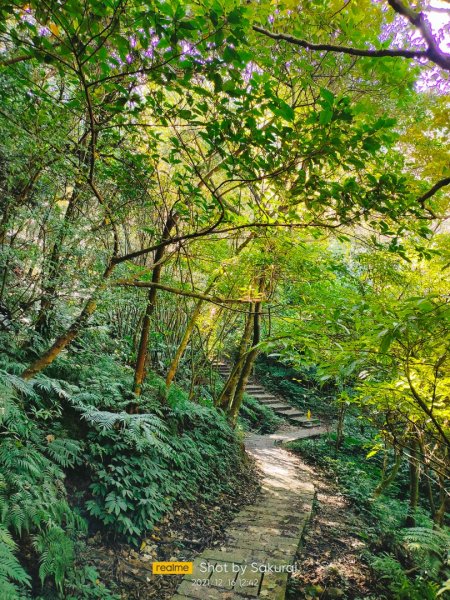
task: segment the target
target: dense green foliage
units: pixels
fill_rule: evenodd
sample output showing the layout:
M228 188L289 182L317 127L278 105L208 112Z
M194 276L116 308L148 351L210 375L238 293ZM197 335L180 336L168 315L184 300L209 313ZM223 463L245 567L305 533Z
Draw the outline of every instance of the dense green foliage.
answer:
M0 597L115 598L94 568L76 562L88 531L100 530L106 539L137 544L177 502L213 501L225 490L232 492L244 463L242 431L273 432L281 423L272 411L243 394L259 353L266 355L255 371L268 387L283 393L296 407L335 422L336 437L302 445L302 454L318 450L321 464L337 473L353 502L379 523L378 537L406 524L412 534L386 548L414 547L418 535L430 562L436 540L417 526L444 531L448 511L449 367L448 229L444 226L449 187L448 54L440 47L448 29L448 9L424 0L417 6L400 0L344 2L336 0L243 3L232 0L185 1L88 0L0 2ZM430 566L430 580L411 581L391 556L378 556L373 567L400 588L392 594L434 597L444 571ZM363 424L360 436L346 433L347 414L357 415ZM216 361L229 360L232 374L224 382L215 371ZM399 482L408 483L409 495L399 493ZM346 485L358 473L358 486Z
M359 411L353 408L346 417L345 433L338 449L336 445L337 438L336 433L330 433L315 439L290 442L287 446L313 464L320 466L327 475L337 482L342 494L363 518L364 528L358 532L358 537L366 542L370 551L364 557L380 580L378 592L382 598L387 597L398 600L434 598L448 576L448 554L450 547L450 537L447 529L434 528L430 515L431 509L427 495L427 481L422 482L422 505L416 509L416 528L404 528L408 513L408 484L409 476L407 463L403 463L391 485L378 495L377 490L386 468L386 461L392 464L395 459L392 453L382 459L379 454L372 451L378 430L366 422ZM275 375L283 370L283 365L272 368ZM311 385L312 381L303 373L304 380ZM301 394L302 384L291 383L292 387L297 385Z
M30 579L13 552L31 536L33 548L40 560L39 574L42 584L49 578L61 592L68 576L69 591L75 576L81 589L86 588L86 598L103 598L95 585L91 588L93 573L71 572L78 538L86 532L89 514L109 529L114 537L123 537L136 544L176 502L190 501L200 496L205 500L213 499L222 491L232 489L242 457L236 436L224 419L204 401L204 405L190 402L179 388L172 389L166 408L151 410L165 390L164 381L156 376L149 383L144 400L148 403L148 413L132 415L124 410L131 400L124 399L123 391L132 380L132 369L122 367L112 356L105 355L99 363L91 350L79 349L76 364L65 360L47 376L42 375L28 383L17 377L24 365L9 360L8 355L12 349L2 355L2 398L6 401L2 413L1 475L2 555L0 575L1 593L10 598L16 597L29 586ZM64 483L67 474L70 480L78 471L85 473L84 481L77 476L75 480L82 487L89 486L89 494L77 510L69 505Z
M381 581L379 592L385 594L385 587L390 593L390 597L400 600L427 598L434 598L442 583L449 576L447 564L450 538L447 532L433 529L426 503L417 513L417 527L404 529L404 524L408 509L407 501L408 473L404 467L400 472L394 484L380 497L374 498L374 492L379 483L383 464L376 456L367 461L367 451L375 431L365 431L362 435L361 419L348 418L344 441L338 454L335 447L336 437L334 433L319 440L300 440L289 444L290 448L321 467L338 481L342 493L362 515L366 526L357 535L367 543L372 552L365 557Z

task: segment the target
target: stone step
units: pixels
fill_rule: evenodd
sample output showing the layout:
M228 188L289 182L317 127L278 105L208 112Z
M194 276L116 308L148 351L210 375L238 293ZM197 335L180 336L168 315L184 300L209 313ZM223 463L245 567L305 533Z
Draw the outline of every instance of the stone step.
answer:
M266 406L271 409L275 412L282 411L286 411L290 410L291 407L285 404L281 403L277 404L267 405Z
M290 422L299 426L307 428L311 428L320 425L319 419L315 418L308 419L304 412L297 408L282 401L282 399L277 397L257 383L250 381L246 387L245 392L260 403L270 408L279 416L286 419ZM212 365L224 380L229 378L232 368L229 364L223 362L219 362Z
M225 533L229 541L223 545L204 550L194 561L192 574L185 576L171 600L281 600L285 598L289 566L294 565L295 557L303 532L311 515L315 493L309 472L303 469L303 465L296 456L275 445L273 440L261 440L261 435L249 435L246 440L247 451L254 457L264 477L263 485L265 493L256 499L254 504L242 509ZM264 572L268 565L278 566L280 572ZM240 566L240 573L233 572L236 565Z
M282 409L277 409L275 412L291 418L292 417L305 417L305 413L302 412L290 406L289 407Z
M316 418L312 418L308 419L307 417L294 417L290 418L291 422L306 428L319 426L320 424L320 420Z
M268 399L258 400L260 403L269 405L274 404L280 404L284 402L281 399L273 397L273 398Z

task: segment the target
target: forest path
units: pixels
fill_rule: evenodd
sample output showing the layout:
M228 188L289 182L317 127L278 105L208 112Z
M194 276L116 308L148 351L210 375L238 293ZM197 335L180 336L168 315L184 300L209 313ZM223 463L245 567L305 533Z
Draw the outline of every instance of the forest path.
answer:
M324 427L314 427L308 430L284 424L276 433L270 435L248 434L245 443L247 452L254 457L262 474L262 492L256 502L239 512L226 532L226 540L221 547L204 550L195 560L193 574L185 576L172 600L235 600L253 598L266 598L270 600L284 600L289 572L293 567L296 553L305 527L311 515L315 492L310 469L298 458L281 447L280 443L296 439L316 436L326 431Z

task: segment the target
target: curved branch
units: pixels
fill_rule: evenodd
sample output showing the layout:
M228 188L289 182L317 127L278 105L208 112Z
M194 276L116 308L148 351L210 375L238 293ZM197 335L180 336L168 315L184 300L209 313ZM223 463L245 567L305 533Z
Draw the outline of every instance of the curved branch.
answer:
M247 304L253 302L255 302L256 298L248 299L235 299L223 298L216 296L210 296L202 293L174 288L156 282L146 281L124 280L118 280L114 285L129 287L150 288L154 288L178 295L195 298L204 301L216 304ZM262 301L262 299L258 299L258 303Z
M425 201L433 196L442 188L448 185L450 185L450 177L445 177L447 178L444 178L439 181L434 185L423 195L418 199L418 203L424 208L424 205Z
M35 54L24 54L26 55L21 55L7 59L0 61L0 66L6 67L17 63L26 61L37 57L36 56Z
M433 62L442 68L450 71L450 55L441 50L436 40L423 12L416 12L406 5L400 0L388 0L388 3L394 11L407 19L412 25L418 29L427 46L426 57Z
M371 57L377 58L386 57L421 58L429 58L428 52L419 50L385 49L376 50L364 49L328 44L315 44L288 34L276 33L269 31L259 26L254 25L253 30L275 40L280 40L314 51L328 51L346 54L354 56Z
M394 11L408 19L411 24L418 29L427 46L427 50L385 49L376 50L356 48L331 44L315 44L288 34L278 33L274 33L256 25L253 26L253 30L275 40L281 40L314 51L326 51L363 57L381 58L386 57L419 58L424 58L433 62L442 68L450 71L450 55L442 51L438 45L431 29L426 20L425 14L421 12L417 13L405 5L399 0L388 0L389 4Z

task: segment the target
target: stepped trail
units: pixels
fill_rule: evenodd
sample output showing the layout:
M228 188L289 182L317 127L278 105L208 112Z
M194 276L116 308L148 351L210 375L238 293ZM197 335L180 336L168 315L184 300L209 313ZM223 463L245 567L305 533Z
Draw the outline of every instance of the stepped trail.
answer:
M246 392L265 404L273 398L290 422L273 434L267 435L250 434L246 437L245 446L248 453L254 457L263 476L261 493L256 502L239 512L226 532L226 539L222 547L204 550L195 560L193 574L185 576L171 600L236 600L254 598L265 598L269 600L281 600L285 598L288 575L293 566L296 553L305 527L311 515L315 492L310 471L297 457L282 448L281 442L318 435L326 431L316 420L312 421L256 384L248 384ZM221 373L226 377L227 365L219 365Z

